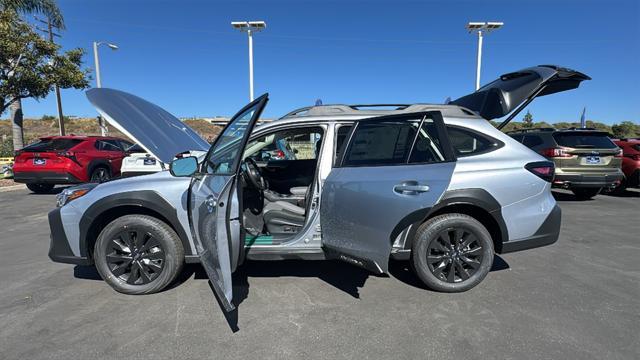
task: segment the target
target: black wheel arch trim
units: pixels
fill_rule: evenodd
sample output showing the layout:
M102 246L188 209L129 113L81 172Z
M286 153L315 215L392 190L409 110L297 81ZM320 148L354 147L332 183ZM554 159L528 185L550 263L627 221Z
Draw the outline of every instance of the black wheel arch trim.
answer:
M155 191L151 190L141 190L115 194L107 196L97 201L86 210L80 220L79 227L80 232L79 241L81 256L90 258L91 252L90 245L96 239L89 239L89 237L99 235L93 233L94 227L98 225L95 221L110 210L119 207L138 207L143 211L150 211L161 215L168 224L178 235L187 254L191 253L192 249L188 239L188 235L179 220L177 214L177 210L159 194Z
M487 212L498 225L501 238L500 243L508 241L509 237L507 227L501 212L501 205L490 193L483 189L477 188L469 188L469 189L447 190L435 206L417 210L404 217L396 226L393 230L390 237L392 243L401 232L411 226L404 245L403 249L410 249L418 226L434 214L447 207L457 205L469 205L477 207ZM501 249L496 249L499 253Z

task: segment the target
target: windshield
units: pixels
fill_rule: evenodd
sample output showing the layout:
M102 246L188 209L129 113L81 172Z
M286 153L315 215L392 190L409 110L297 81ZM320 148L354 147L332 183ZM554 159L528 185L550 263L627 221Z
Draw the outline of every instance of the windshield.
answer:
M559 132L552 135L560 146L575 148L586 148L609 149L613 149L617 147L604 133L594 132Z
M24 148L23 151L32 152L60 151L68 150L75 146L83 141L78 139L66 139L62 138L54 139L48 138L50 139L43 139Z

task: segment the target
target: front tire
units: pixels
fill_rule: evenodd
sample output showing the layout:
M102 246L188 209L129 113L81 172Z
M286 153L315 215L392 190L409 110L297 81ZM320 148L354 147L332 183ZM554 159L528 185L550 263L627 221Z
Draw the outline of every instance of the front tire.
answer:
M577 199L582 200L588 200L596 196L603 189L601 188L574 188L570 190L574 193L574 194Z
M422 224L418 229L412 245L411 260L413 269L426 286L433 290L444 292L464 292L476 286L486 277L493 263L494 253L493 242L489 233L483 225L473 218L467 215L454 213L441 215L435 217Z
M97 270L105 281L116 291L127 294L150 294L160 291L173 282L181 270L184 262L184 250L181 242L174 230L161 220L147 215L126 215L116 219L107 225L99 235L94 248L94 260Z
M101 183L107 181L111 179L111 174L110 170L106 167L102 166L99 166L92 170L90 177L90 182L95 183Z
M28 189L37 194L43 194L48 193L54 188L54 184L30 183L26 184L26 185Z

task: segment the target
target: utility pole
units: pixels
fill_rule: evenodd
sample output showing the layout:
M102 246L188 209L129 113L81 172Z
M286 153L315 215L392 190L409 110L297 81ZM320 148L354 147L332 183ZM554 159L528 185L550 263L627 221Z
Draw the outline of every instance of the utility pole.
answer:
M58 84L54 84L55 93L56 95L57 107L59 123L59 134L64 137L65 134L64 119L62 107L60 89ZM54 43L54 37L61 37L61 35L57 34L53 31L54 26L52 24L49 18L47 18L47 22L36 17L36 20L46 25L47 25L47 29L42 29L37 26L36 25L36 29L48 33L49 42ZM53 63L52 66L56 66Z
M105 45L114 51L120 49L116 44L100 41L93 41L93 47L94 57L96 77L96 88L102 88L101 79L100 68L98 48L101 45ZM102 117L98 114L97 118L99 126L101 130L101 135L106 137L108 130L106 123Z

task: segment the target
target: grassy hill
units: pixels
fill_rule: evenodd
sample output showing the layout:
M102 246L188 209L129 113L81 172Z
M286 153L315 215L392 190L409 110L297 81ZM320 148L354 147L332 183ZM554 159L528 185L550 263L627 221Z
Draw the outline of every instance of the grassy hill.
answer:
M59 129L57 119L46 118L44 119L25 119L23 124L24 132L25 144L31 143L44 136L55 135L59 135ZM100 135L100 130L96 118L81 118L79 119L69 119L65 121L65 129L67 134L86 135ZM213 125L206 121L195 119L193 120L186 120L185 123L197 132L205 139L211 142L221 130L220 126ZM13 156L12 137L11 122L7 120L0 120L0 137L2 141L0 149L0 156ZM109 125L109 135L127 138L124 135Z

